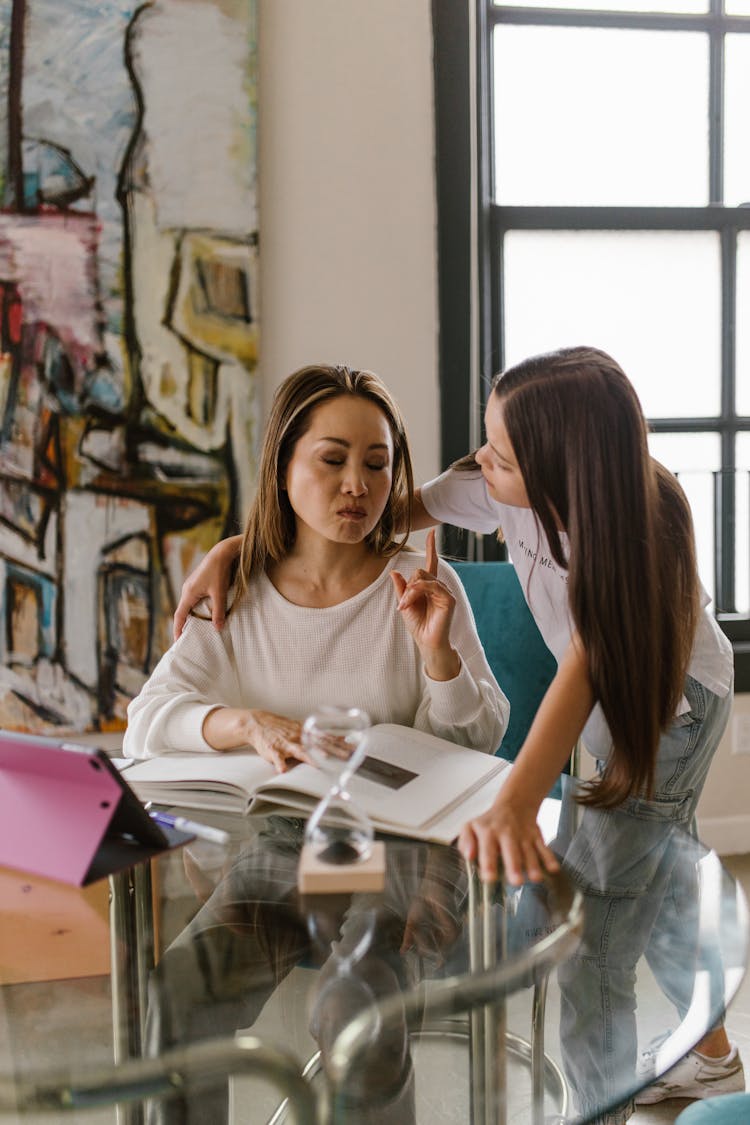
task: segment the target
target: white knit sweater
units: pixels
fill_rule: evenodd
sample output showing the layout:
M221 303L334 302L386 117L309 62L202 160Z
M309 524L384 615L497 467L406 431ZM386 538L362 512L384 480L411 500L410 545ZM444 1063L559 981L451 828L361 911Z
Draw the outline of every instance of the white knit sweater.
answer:
M407 580L415 568L426 565L423 554L404 551L389 562L382 574L367 588L339 605L327 608L300 607L286 600L263 574L253 580L246 596L233 608L221 633L203 619L191 616L180 639L169 649L129 708L123 753L132 758L151 757L167 751L211 751L201 732L205 716L218 705L266 710L300 720L323 703L360 707L369 714L373 723L390 722L417 727L465 746L490 753L496 751L508 722L509 704L490 671L478 637L468 600L454 571L441 561L438 575L457 599L450 641L461 657L461 671L451 682L432 681L424 671L420 653L399 615L389 571L397 568Z

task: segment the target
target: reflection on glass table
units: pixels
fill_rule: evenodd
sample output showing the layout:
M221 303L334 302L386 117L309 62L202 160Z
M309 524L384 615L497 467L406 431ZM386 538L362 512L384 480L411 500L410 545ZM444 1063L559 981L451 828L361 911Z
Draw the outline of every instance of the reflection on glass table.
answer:
M490 895L482 916L473 900L463 861L453 849L394 839L387 841L387 882L382 894L298 896L296 871L304 824L284 817L270 817L234 860L196 916L170 944L148 982L144 1050L154 1058L183 1044L225 1035L236 1027L261 1025L263 1040L295 1045L320 1093L323 1118L378 1122L418 1120L417 1089L420 1078L413 1060L414 1023L388 1019L367 1028L364 1053L340 1090L326 1086L332 1047L343 1030L382 1001L398 998L422 981L481 971L485 960L493 966L500 954L492 933L498 908ZM528 939L519 927L507 923L505 931L521 955L528 940L539 945L540 958L522 957L515 987L531 985L531 964L548 969L573 949L581 914L564 876L534 893L534 929ZM286 1119L259 1091L240 1093L236 1082L230 1087L194 1088L149 1108L146 1119L153 1123ZM495 994L488 1018L460 1030L464 1061L469 1048L481 1057L496 1040L495 1021L502 1025L502 1011ZM472 1061L465 1114L483 1099L482 1087L492 1073L502 1087L502 1064L484 1067ZM565 1107L564 1083L552 1061L547 1069L554 1105ZM288 1006L279 995L281 984L288 984L293 971L297 974L296 995Z
M654 823L647 870L635 904L625 898L612 908L607 957L591 957L574 933L603 903L594 865L574 896L569 879L483 892L468 876L456 850L392 838L387 841L387 883L382 893L300 898L297 889L297 862L305 825L298 820L213 817L233 838L227 850L197 840L181 853L168 853L115 888L113 962L117 1067L113 1067L109 987L98 978L101 1006L91 1006L92 983L71 960L52 988L59 1002L39 1020L40 989L30 982L4 985L0 994L0 1108L21 1120L31 1091L41 1088L50 1071L74 1090L91 1078L92 1067L110 1079L96 1090L103 1107L121 1097L112 1079L142 1065L154 1068L174 1051L210 1049L242 1030L305 1065L322 1114L329 1120L381 1123L495 1121L591 1120L595 1113L627 1102L637 1088L636 1052L663 1031L672 1031L656 1061L660 1073L701 1038L731 1001L746 964L747 920L743 896L716 856L665 822ZM292 1121L278 1089L246 1077L225 1080L226 1068L209 1085L205 1071L181 1074L170 1097L120 1106L120 1120L162 1122ZM549 801L546 834L567 851L576 808ZM593 1000L606 978L613 1007L610 1027L599 1027ZM595 820L573 838L596 854ZM98 1108L90 1120L114 1121L114 1109Z

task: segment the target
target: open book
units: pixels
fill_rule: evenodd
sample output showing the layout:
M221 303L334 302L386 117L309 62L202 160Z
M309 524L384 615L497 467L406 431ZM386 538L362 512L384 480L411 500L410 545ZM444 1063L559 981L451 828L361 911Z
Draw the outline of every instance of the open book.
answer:
M445 843L454 840L465 822L489 808L511 765L503 759L465 748L425 732L393 724L378 724L367 732L367 755L347 788L379 831ZM284 812L305 817L331 788L331 778L325 772L307 764L299 764L285 774L277 774L271 765L251 750L204 754L171 752L127 767L126 779L140 799L188 808L240 813Z

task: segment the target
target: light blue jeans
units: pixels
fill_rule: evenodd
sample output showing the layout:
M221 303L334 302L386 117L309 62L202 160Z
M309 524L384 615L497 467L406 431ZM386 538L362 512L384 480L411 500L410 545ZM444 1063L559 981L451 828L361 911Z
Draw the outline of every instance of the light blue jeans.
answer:
M722 699L689 676L684 690L691 710L678 718L662 736L657 759L654 796L648 800L632 797L615 810L578 809L578 825L568 840L557 841L565 869L585 894L583 939L575 955L558 970L561 995L561 1039L565 1069L581 1120L606 1125L622 1125L634 1110L632 1101L601 1112L627 1084L630 1074L634 1090L637 1049L635 980L637 963L644 954L659 985L682 1017L689 1007L694 979L697 896L695 852L685 846L685 831L695 835L695 811L712 758L731 714L732 693ZM716 1000L717 1019L721 1019L721 999Z

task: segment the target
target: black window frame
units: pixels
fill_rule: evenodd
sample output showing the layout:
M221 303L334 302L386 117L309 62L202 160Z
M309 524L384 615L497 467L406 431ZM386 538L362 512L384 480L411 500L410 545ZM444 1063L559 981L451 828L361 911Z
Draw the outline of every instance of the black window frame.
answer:
M654 433L710 432L720 435L722 472L716 475L715 557L717 618L734 646L737 689L750 692L750 616L735 612L733 519L724 514L734 512L735 436L750 429L750 418L735 413L736 248L739 231L750 230L750 207L729 207L715 201L723 199L724 36L733 32L750 33L750 17L724 15L723 0L709 0L710 9L702 14L504 7L489 0L433 0L440 331L441 456L445 467L475 445L489 381L504 363L502 268L502 239L509 230L569 230L716 231L721 247L721 397L719 416L700 418L662 418L649 420ZM704 207L576 207L504 206L493 201L492 189L493 152L491 90L493 28L502 24L702 31L709 36L709 203ZM504 557L494 537L472 537L447 529L443 547L458 557L487 558Z

